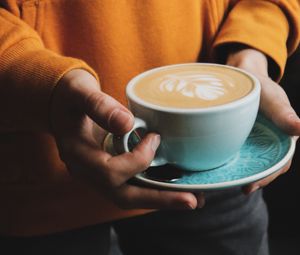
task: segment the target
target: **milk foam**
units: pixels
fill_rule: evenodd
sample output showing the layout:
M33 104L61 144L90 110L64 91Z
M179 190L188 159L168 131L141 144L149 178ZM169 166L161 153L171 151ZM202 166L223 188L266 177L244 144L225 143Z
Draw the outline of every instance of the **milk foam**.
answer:
M253 89L253 81L245 74L234 69L218 66L195 64L197 65L186 65L162 68L149 73L137 81L134 87L134 91L135 95L146 102L156 105L177 108L199 108L208 107L225 104L246 96Z
M198 98L204 100L215 100L223 96L226 92L223 81L219 78L215 76L211 75L201 74L173 74L171 75L166 75L163 79L159 86L160 91L166 93L179 93L183 96L193 98ZM234 86L231 83L230 86Z

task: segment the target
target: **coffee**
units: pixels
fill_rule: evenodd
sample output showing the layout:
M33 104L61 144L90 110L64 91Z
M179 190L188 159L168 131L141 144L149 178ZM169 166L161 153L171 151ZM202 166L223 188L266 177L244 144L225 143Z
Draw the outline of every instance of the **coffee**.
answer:
M247 75L240 71L226 66L214 65L210 65L188 64L189 65L172 66L161 69L159 68L147 73L137 81L134 87L134 94L145 102L164 107L179 108L203 108L226 104L244 97L254 88L253 80Z

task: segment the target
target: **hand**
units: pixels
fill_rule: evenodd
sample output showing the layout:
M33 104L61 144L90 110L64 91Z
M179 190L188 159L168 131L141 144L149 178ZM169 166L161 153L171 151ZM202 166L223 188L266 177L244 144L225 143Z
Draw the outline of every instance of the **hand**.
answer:
M163 191L135 186L127 184L127 181L136 174L148 168L153 158L160 141L159 135L153 134L148 134L136 147L132 152L114 156L102 150L102 142L108 131L117 134L123 134L129 131L133 125L133 116L127 109L111 97L100 91L98 82L92 75L85 71L80 69L70 71L61 79L54 92L51 107L51 120L53 133L56 141L60 156L73 176L91 185L114 201L116 205L122 208L151 208L155 209L164 208L181 208L192 209L197 206L197 199L193 194L185 192L177 192ZM204 198L199 196L199 201Z
M261 92L260 111L264 113L271 121L288 134L296 137L296 140L300 134L300 120L290 103L285 91L276 83L272 81L268 74L268 64L266 56L262 53L253 49L244 49L228 55L227 64L243 69L251 73L257 77L261 84L262 89ZM261 180L248 185L243 188L244 192L247 194L251 193L258 189L267 185L282 174L288 171L291 165L291 159L284 167L272 175Z

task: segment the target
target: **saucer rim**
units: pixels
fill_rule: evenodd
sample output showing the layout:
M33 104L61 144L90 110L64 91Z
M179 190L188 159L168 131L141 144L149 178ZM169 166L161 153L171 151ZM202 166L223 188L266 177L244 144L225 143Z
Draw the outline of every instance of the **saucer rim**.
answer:
M162 182L153 180L143 177L140 172L133 178L144 185L148 184L152 187L163 189L162 188L170 190L189 191L194 191L213 190L224 189L244 185L258 181L278 171L284 167L293 156L296 146L296 137L287 135L289 139L289 148L286 154L281 160L271 167L263 171L250 176L235 180L216 183L202 184L182 184Z

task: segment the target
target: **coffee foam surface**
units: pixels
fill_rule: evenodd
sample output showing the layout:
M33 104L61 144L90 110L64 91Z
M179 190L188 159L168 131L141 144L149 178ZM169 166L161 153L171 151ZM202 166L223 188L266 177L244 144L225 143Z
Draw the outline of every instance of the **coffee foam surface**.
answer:
M140 98L146 102L161 106L179 108L201 108L225 104L234 101L247 95L253 89L253 83L252 79L242 72L221 66L201 65L184 65L175 67L163 69L158 69L138 81L135 86L134 93Z

